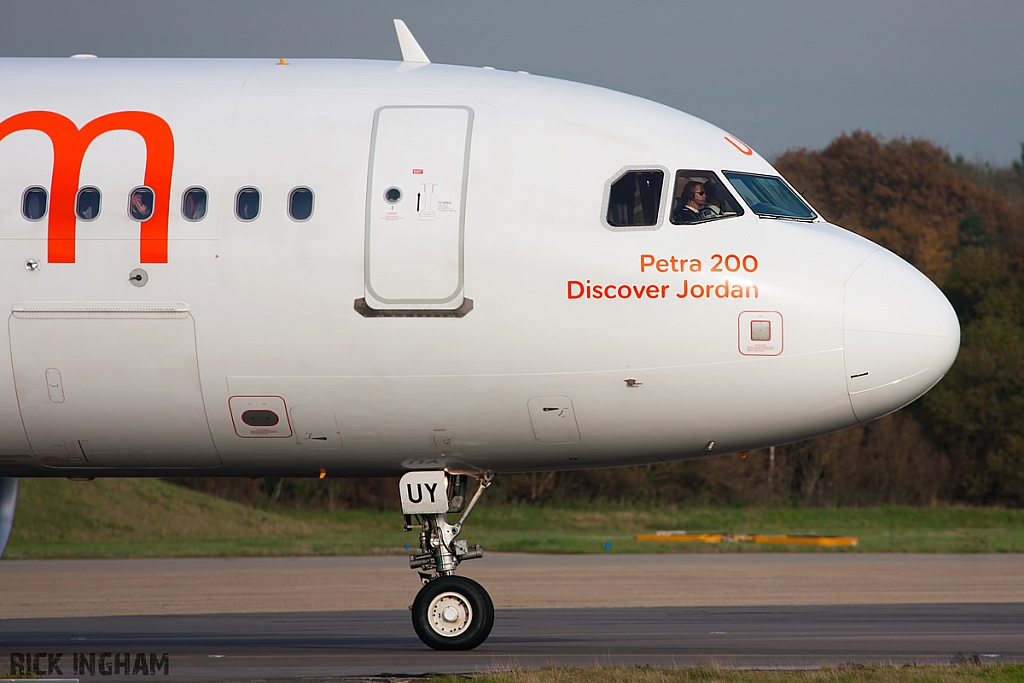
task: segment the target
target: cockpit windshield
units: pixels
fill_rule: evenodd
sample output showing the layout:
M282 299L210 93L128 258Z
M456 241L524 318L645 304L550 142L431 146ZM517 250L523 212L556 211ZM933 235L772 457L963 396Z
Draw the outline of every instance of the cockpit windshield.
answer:
M817 217L813 210L778 177L725 171L723 173L751 209L760 216L780 218L792 218L802 220L810 220Z

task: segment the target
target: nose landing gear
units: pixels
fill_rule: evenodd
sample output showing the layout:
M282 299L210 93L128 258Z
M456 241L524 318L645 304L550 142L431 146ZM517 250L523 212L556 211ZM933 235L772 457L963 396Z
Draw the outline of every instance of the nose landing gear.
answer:
M418 570L424 585L417 595L411 608L414 629L422 641L431 648L439 650L470 650L483 643L490 633L494 618L493 603L484 588L471 579L455 576L454 572L462 561L482 557L483 551L478 544L471 549L465 541L455 540L468 516L484 491L491 484L492 476L489 472L479 476L479 487L467 504L465 494L468 476L435 471L409 472L399 482L405 522L405 531L420 528L420 554L410 557L410 567ZM455 524L448 523L448 514L462 511L462 515Z

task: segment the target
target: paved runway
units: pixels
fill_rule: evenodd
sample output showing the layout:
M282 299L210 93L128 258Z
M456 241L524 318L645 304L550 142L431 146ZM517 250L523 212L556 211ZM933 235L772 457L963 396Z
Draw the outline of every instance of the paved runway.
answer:
M490 640L473 652L437 653L422 646L412 631L407 610L206 615L174 615L0 620L0 661L6 669L10 652L38 654L39 669L45 672L50 656L61 653L57 664L65 676L73 676L74 653L119 653L120 661L167 656L168 678L183 680L241 680L483 671L514 666L621 664L630 665L678 666L712 662L743 667L803 667L831 663L948 663L957 652L978 653L984 661L1024 661L1024 603L950 604L658 608L520 609L499 610ZM116 674L117 679L151 680L153 676ZM81 680L96 679L86 671Z
M498 609L492 637L477 651L443 654L426 649L414 635L407 608L419 585L404 556L186 559L0 561L0 671L27 659L42 672L93 680L105 670L118 679L151 680L150 669L180 680L240 680L478 671L519 666L612 664L670 666L715 662L734 666L787 667L849 662L944 663L959 652L982 655L985 661L1024 661L1024 555L971 555L788 553L629 555L535 555L494 553L459 568L488 588ZM80 654L93 669L77 667Z

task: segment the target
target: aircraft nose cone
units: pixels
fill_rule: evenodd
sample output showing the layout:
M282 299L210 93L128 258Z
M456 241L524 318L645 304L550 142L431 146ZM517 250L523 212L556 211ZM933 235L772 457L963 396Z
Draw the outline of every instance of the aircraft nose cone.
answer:
M960 327L954 310L943 294L928 278L888 250L880 249L867 258L845 283L844 329L847 384L854 413L860 422L865 422L897 410L925 393L944 376L956 358L960 342Z

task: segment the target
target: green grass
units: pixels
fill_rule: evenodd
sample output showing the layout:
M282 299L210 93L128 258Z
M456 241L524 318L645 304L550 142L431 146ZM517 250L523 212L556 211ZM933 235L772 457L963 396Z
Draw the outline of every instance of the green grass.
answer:
M1024 552L1024 511L989 508L961 508L947 507L919 508L903 507L803 509L674 508L635 509L558 509L522 506L480 509L468 526L467 534L478 534L487 548L534 552L599 552L610 541L612 552L766 552L789 551L810 552ZM851 549L811 549L803 547L754 545L749 543L694 544L634 542L633 535L661 529L685 530L691 532L774 533L858 536L859 547Z
M825 667L809 670L740 670L707 666L675 669L657 669L646 667L549 667L533 670L518 669L484 674L435 676L430 678L431 683L460 683L470 680L476 683L789 683L953 683L1007 683L1024 681L1024 665L1012 664L998 664L982 666L867 666Z
M485 502L473 514L462 537L491 551L574 553L603 553L607 542L614 553L732 552L1024 552L1024 511L993 508L932 507L918 508L892 506L862 509L625 508L612 506L573 509L536 506L487 507ZM155 480L112 479L81 482L24 479L12 538L5 558L311 555L405 553L405 544L416 544L416 533L403 533L400 513L360 511L324 512L267 511L236 504ZM634 534L661 529L680 529L692 532L775 533L858 536L861 544L854 549L821 549L736 543L714 545L634 542Z
M74 557L142 557L370 554L389 544L395 548L406 542L401 530L401 515L361 512L304 515L259 510L188 490L158 480L100 479L90 482L73 482L57 479L23 479L13 532L5 558Z

